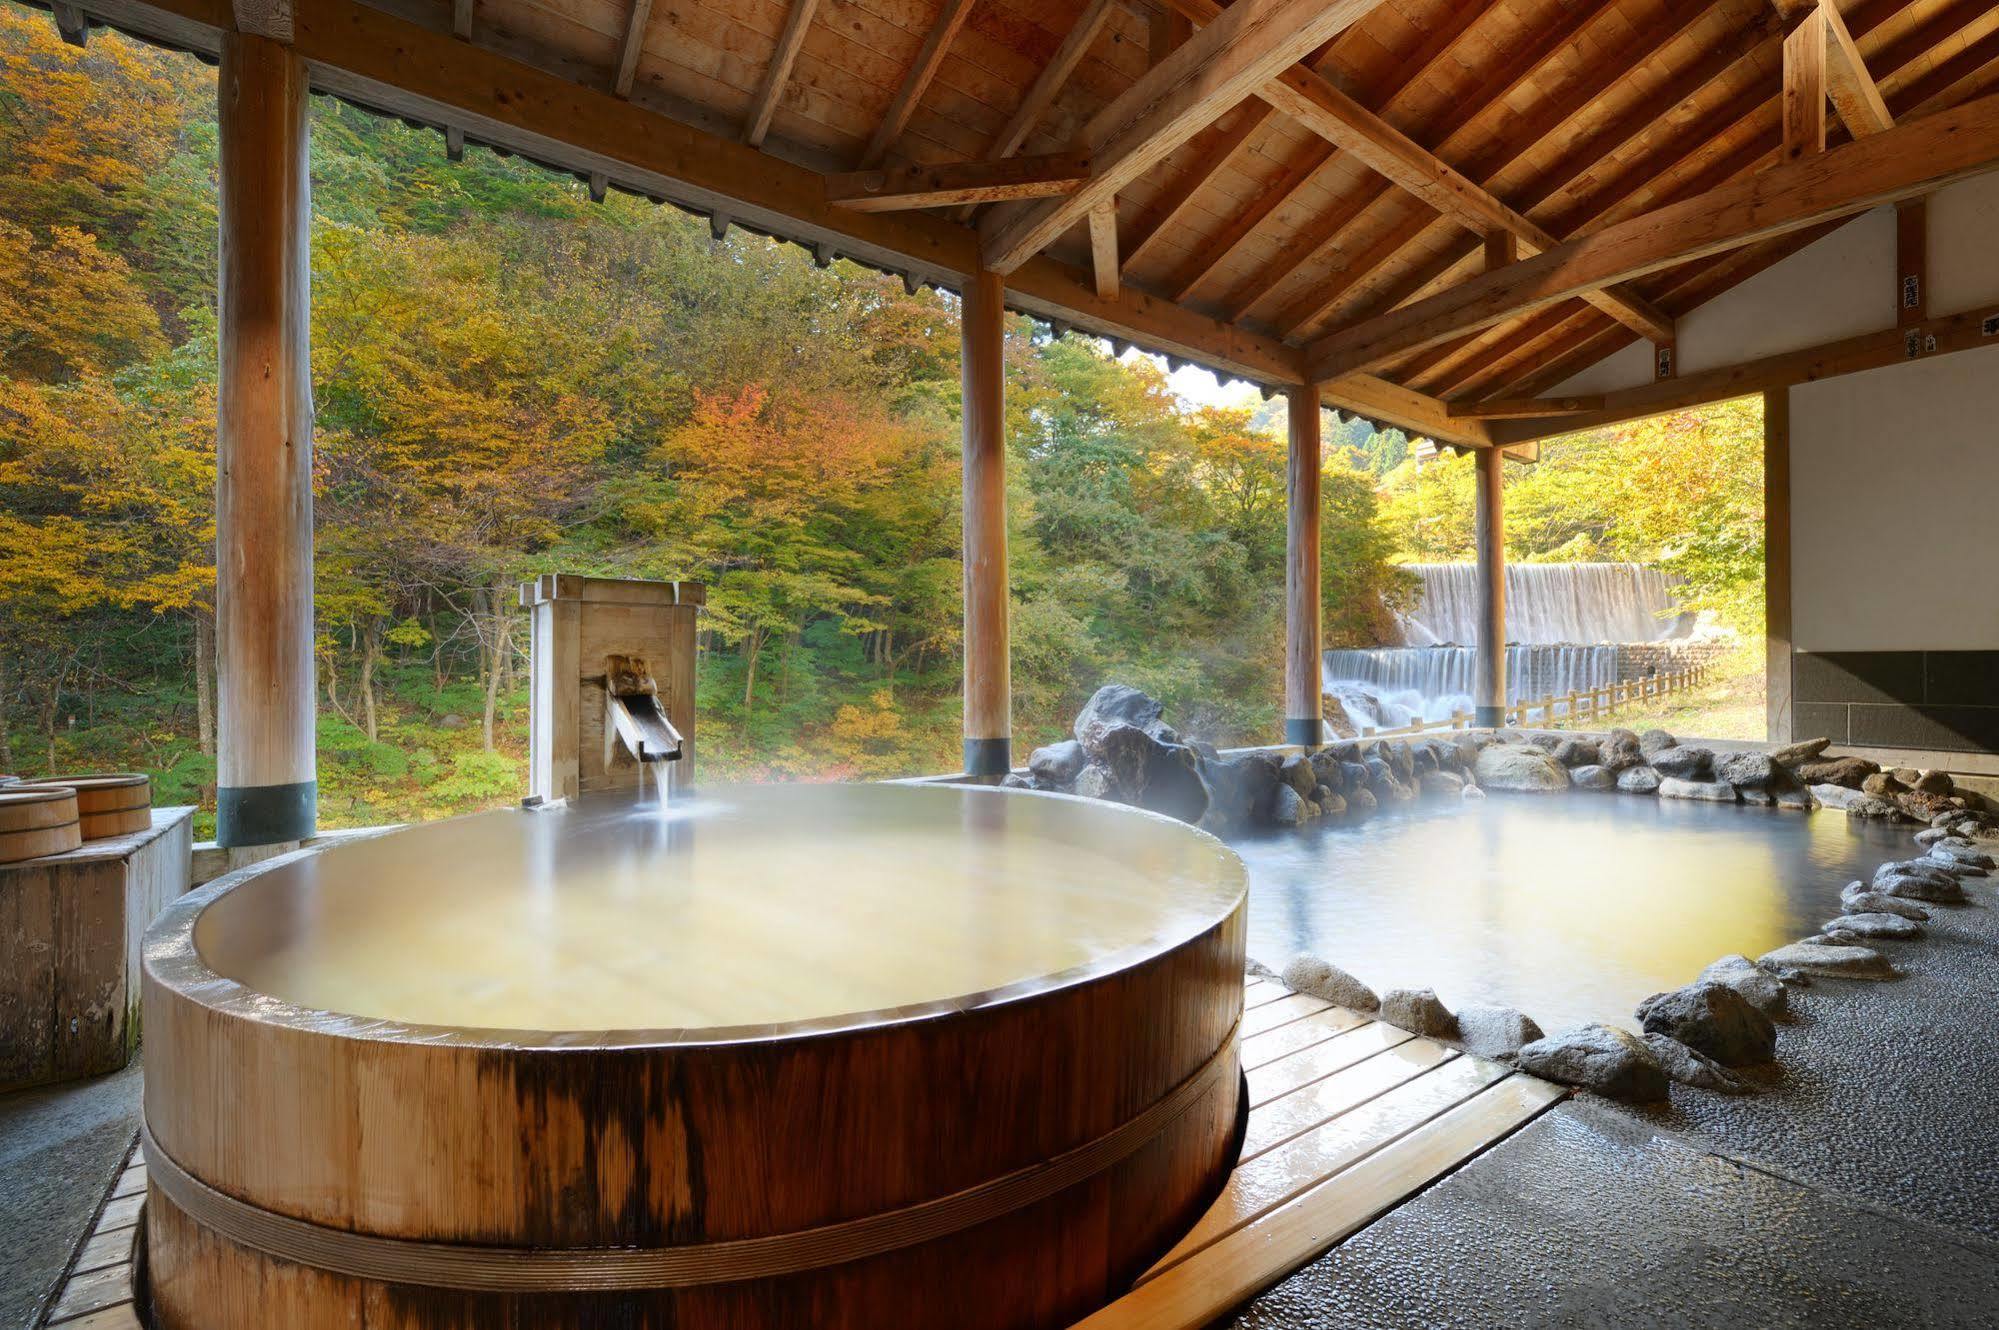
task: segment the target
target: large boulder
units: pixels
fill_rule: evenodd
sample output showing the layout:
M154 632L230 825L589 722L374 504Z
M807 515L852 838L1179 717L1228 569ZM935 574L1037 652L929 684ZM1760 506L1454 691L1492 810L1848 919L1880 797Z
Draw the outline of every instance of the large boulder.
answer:
M1571 769L1601 765L1601 750L1597 743L1581 738L1570 738L1560 741L1553 754L1558 762Z
M1433 769L1420 772L1417 778L1417 787L1420 794L1430 797L1460 797L1465 785L1464 778L1453 772Z
M1845 914L1828 921L1821 928L1828 934L1845 933L1861 938L1911 939L1923 935L1922 925L1892 912L1865 912Z
M1993 870L1996 862L1992 856L1978 849L1972 842L1959 838L1948 838L1932 842L1928 847L1927 858L1934 860L1984 870Z
M1303 797L1312 797L1319 782L1317 773L1307 756L1293 754L1282 759L1279 772L1280 779L1294 789Z
M1792 972L1819 977L1870 980L1885 980L1897 977L1897 972L1882 954L1864 946L1835 945L1802 941L1778 948L1757 959L1758 966L1780 973Z
M1741 751L1718 756L1713 764L1716 778L1738 788L1761 790L1767 789L1779 779L1779 768L1768 754L1751 751Z
M1818 758L1830 745L1830 738L1816 738L1786 745L1771 751L1769 755L1774 762L1788 768L1794 768Z
M1610 1097L1636 1103L1655 1103L1668 1097L1668 1080L1655 1054L1639 1038L1623 1030L1597 1023L1574 1027L1526 1044L1517 1054L1518 1069L1549 1080L1590 1089Z
M1712 779L1714 756L1711 750L1696 746L1677 745L1648 755L1650 764L1664 775L1690 781L1706 781Z
M1870 796L1863 796L1846 804L1844 810L1849 818L1880 821L1897 822L1907 820L1904 812L1894 803ZM1814 787L1815 795L1818 787Z
M1641 765L1631 767L1619 773L1616 783L1618 791L1634 794L1657 794L1662 783L1662 778L1656 770L1648 766Z
M1796 775L1808 785L1828 784L1858 790L1867 777L1879 771L1878 764L1864 758L1850 756L1809 761L1796 764Z
M1601 765L1584 765L1572 769L1571 779L1574 786L1579 789L1598 791L1609 791L1617 788L1618 776L1608 767Z
M1379 1018L1386 1023L1419 1035L1448 1038L1456 1034L1458 1027L1457 1019L1441 1002L1433 990L1392 989L1382 995Z
M1662 798L1666 798L1725 803L1735 803L1738 797L1734 787L1724 782L1687 779L1667 775L1660 782L1657 793Z
M1909 899L1891 896L1872 890L1860 881L1854 881L1841 891L1841 907L1849 913L1888 913L1917 922L1926 922L1930 917L1929 912L1922 906Z
M1073 783L1089 760L1087 752L1078 740L1069 739L1035 749L1030 756L1028 764L1030 773L1038 779L1056 787L1067 787Z
M1910 788L1901 781L1891 772L1878 771L1864 778L1860 787L1862 793L1877 798L1885 799L1898 795L1910 793Z
M1101 799L1116 799L1116 780L1110 769L1102 764L1090 763L1079 772L1073 784L1073 793L1080 796Z
M1073 725L1073 736L1087 748L1093 748L1092 731L1118 724L1130 725L1164 742L1177 743L1179 736L1160 720L1164 705L1138 689L1123 684L1109 683L1098 688L1078 714Z
M1134 725L1122 721L1092 726L1083 742L1093 765L1104 767L1111 773L1111 795L1114 799L1191 822L1199 822L1208 809L1211 797L1199 771L1199 757L1191 748L1163 740Z
M1751 1093L1754 1087L1722 1065L1693 1048L1667 1035L1650 1033L1643 1036L1643 1042L1658 1060L1666 1075L1674 1082L1722 1094L1735 1095Z
M1915 860L1905 861L1890 861L1879 866L1871 879L1873 889L1883 895L1946 904L1961 903L1967 899L1962 885L1956 876L1937 867Z
M1913 790L1920 793L1942 796L1948 796L1955 793L1954 779L1948 772L1940 770L1928 770L1921 773L1916 780L1910 783Z
M1759 968L1745 956L1737 954L1721 958L1704 969L1696 982L1725 984L1763 1013L1773 1019L1784 1015L1788 1007L1787 989L1779 979Z
M1469 1006L1456 1013L1459 1040L1469 1053L1490 1059L1510 1058L1526 1045L1544 1037L1544 1031L1532 1018L1515 1009L1491 1006Z
M1302 954L1289 961L1280 974L1281 982L1294 991L1307 994L1355 1011L1372 1013L1380 1008L1380 1000L1372 990L1349 973L1316 956Z
M1647 730L1638 736L1638 744L1641 754L1648 760L1657 753L1677 746L1678 740L1668 732L1657 728Z
M1550 754L1539 748L1527 745L1495 745L1481 750L1473 767L1478 785L1489 790L1553 793L1569 788L1569 774Z
M1379 801L1374 793L1363 784L1350 789L1345 796L1348 812L1353 815L1362 816L1373 813L1379 807Z
M1224 834L1242 830L1268 821L1274 791L1279 782L1279 758L1270 752L1251 752L1228 758L1202 759L1201 772L1211 794L1208 812L1202 823L1204 828Z
M1280 781L1272 795L1269 808L1268 820L1275 826L1297 826L1315 814L1316 810L1291 784Z
M1726 1066L1740 1066L1771 1061L1775 1052L1775 1027L1770 1017L1731 986L1717 981L1699 981L1683 988L1654 995L1639 1005L1636 1014L1645 1033L1667 1035Z

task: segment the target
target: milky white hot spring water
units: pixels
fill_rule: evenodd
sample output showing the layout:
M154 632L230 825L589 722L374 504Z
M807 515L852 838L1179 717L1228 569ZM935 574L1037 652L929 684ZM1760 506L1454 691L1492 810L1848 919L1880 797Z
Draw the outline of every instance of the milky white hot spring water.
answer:
M1209 924L1239 870L1215 871L1228 851L1206 839L1106 833L1100 820L1050 815L1046 800L926 798L924 789L813 787L722 788L673 805L597 796L562 811L486 815L419 827L302 859L267 873L201 916L194 941L211 968L256 990L304 1007L412 1024L551 1031L697 1029L820 1020L955 999L1064 972L1141 946L1185 939Z

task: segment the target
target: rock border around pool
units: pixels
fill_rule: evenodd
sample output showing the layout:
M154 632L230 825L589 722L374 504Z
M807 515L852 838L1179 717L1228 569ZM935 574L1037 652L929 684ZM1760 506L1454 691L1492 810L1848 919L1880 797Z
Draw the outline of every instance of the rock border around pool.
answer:
M1684 742L1664 730L1583 732L1472 730L1336 742L1311 751L1279 746L1222 752L1208 743L1183 738L1164 718L1164 705L1135 687L1113 682L1099 688L1074 720L1071 738L1033 750L1026 768L1003 779L1007 787L1057 791L1127 803L1180 818L1221 835L1365 817L1382 807L1424 799L1479 798L1489 791L1528 794L1580 792L1747 804L1787 809L1838 808L1853 818L1926 823L1958 835L1999 837L1999 827L1978 802L1957 790L1948 772L1882 767L1866 758L1828 755L1830 740L1818 738L1765 750Z

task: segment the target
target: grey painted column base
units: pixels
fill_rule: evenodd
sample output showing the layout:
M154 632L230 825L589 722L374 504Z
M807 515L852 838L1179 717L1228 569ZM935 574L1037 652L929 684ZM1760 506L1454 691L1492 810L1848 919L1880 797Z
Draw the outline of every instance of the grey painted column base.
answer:
M217 844L224 848L270 845L312 839L316 834L316 780L286 785L218 788Z
M1323 720L1319 717L1300 718L1288 716L1285 721L1285 744L1309 748L1318 748L1324 744Z
M1503 728L1506 723L1506 709L1502 707L1476 706L1474 710L1474 726L1481 728Z
M982 739L966 738L963 742L964 772L969 775L984 777L1006 776L1012 771L1011 740L1004 737Z

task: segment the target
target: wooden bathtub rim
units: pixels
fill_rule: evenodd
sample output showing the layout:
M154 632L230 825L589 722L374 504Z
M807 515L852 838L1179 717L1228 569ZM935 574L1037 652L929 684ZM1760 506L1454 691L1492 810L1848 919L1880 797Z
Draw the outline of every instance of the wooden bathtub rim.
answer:
M560 1030L472 1027L402 1021L308 1007L260 991L211 969L192 938L197 918L214 901L254 879L312 856L338 850L345 841L327 841L257 862L183 895L156 918L143 937L143 976L182 998L220 1014L265 1024L350 1039L507 1051L693 1049L847 1034L1001 1006L1117 975L1196 941L1244 909L1248 888L1246 865L1219 838L1191 824L1152 811L1059 792L978 789L973 797L1054 799L1082 806L1113 816L1147 820L1175 834L1190 835L1220 851L1219 865L1233 879L1234 891L1220 913L1175 935L1156 935L1073 967L994 988L902 1006L783 1022L714 1027ZM968 787L924 787L955 795ZM533 817L533 810L498 810Z

